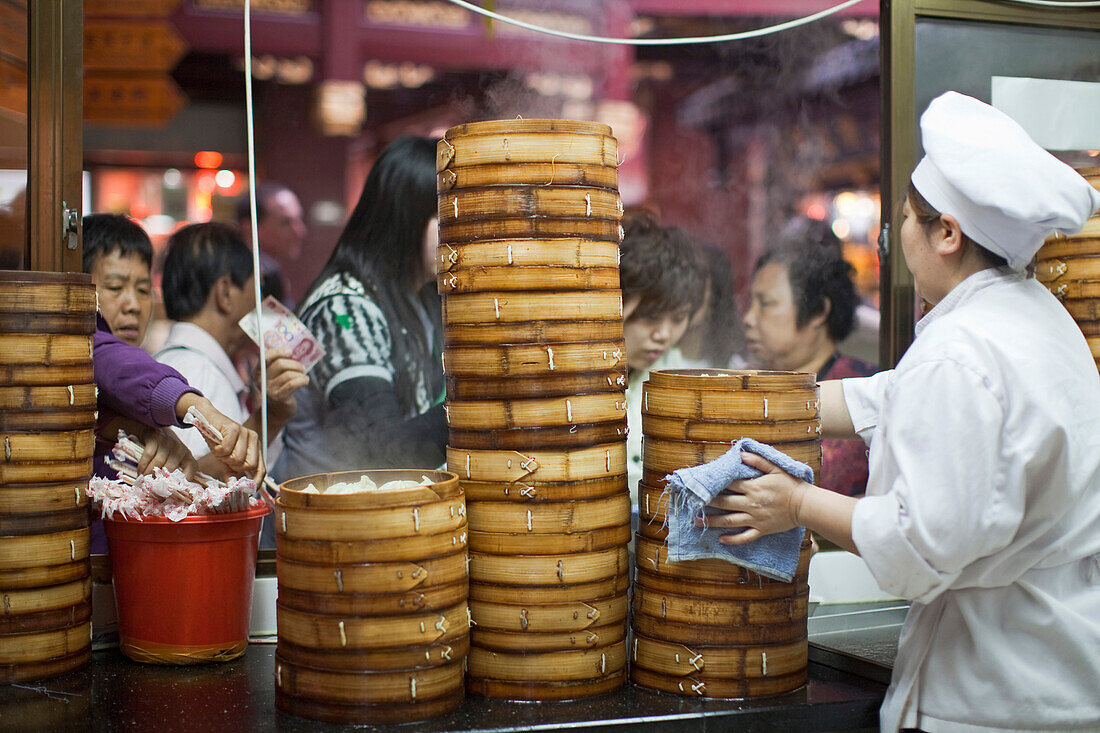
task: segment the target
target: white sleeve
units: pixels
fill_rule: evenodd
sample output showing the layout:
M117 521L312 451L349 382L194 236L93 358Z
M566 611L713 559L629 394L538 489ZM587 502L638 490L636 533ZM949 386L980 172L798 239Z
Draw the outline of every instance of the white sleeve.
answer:
M846 378L841 380L845 403L855 431L864 442L869 445L875 428L878 423L880 410L886 390L894 378L894 370L886 370L868 377Z

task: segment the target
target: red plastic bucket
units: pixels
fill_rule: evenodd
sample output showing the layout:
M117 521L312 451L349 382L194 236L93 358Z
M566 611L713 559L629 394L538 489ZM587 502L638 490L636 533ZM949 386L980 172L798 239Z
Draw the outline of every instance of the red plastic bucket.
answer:
M106 519L103 524L109 545L121 650L135 661L165 664L187 664L234 659L246 650L260 529L263 517L271 511L266 505L244 512L189 517L177 522L159 516L142 520Z

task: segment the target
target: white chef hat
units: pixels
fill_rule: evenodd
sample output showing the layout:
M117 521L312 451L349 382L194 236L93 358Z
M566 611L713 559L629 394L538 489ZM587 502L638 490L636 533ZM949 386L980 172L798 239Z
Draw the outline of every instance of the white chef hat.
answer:
M957 219L963 232L984 248L1004 257L1012 268L1021 269L1029 263L1047 236L1056 231L1067 235L1076 233L1100 206L1100 193L1075 171L1036 144L1019 124L1002 112L974 98L954 92L946 92L932 101L921 118L922 141L926 154L912 173L912 184L933 208Z

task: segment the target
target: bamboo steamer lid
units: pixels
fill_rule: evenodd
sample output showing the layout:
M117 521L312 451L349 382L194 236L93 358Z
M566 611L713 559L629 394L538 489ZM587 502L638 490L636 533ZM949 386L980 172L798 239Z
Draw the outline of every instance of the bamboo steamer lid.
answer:
M639 666L632 666L631 671L631 679L636 685L660 691L687 696L717 699L740 699L782 694L799 688L806 684L807 676L806 670L783 675L741 679L717 678L701 675L682 677L666 675L648 670Z
M468 588L465 576L460 580L448 584L419 588L401 593L320 593L279 587L279 601L290 609L346 616L392 616L443 610L466 600Z
M447 394L456 400L505 399L563 397L575 394L614 393L622 394L626 384L626 371L624 366L613 370L566 373L549 372L535 376L481 377L463 375L458 377L451 375L446 376Z
M565 238L572 239L579 238L596 240L618 244L622 241L623 229L617 215L613 218L581 217L534 217L461 221L439 224L439 241L442 246L453 246L487 240L508 240L521 238L540 239Z
M471 647L468 657L468 670L471 677L519 682L535 681L540 682L564 682L597 679L618 673L626 667L626 642L622 641L600 648L537 653L508 653Z
M321 594L400 594L441 585L448 585L466 578L466 553L462 551L447 555L415 561L334 565L298 562L276 555L276 569L280 590L291 589Z
M498 377L545 376L578 372L621 372L626 367L625 344L620 337L613 340L598 341L559 342L540 344L514 344L463 346L454 345L445 347L443 353L443 363L446 374L454 376Z
M479 220L488 218L537 216L617 218L622 216L623 206L617 192L609 189L559 185L549 186L537 185L515 186L497 185L474 189L462 189L440 192L438 196L438 215L441 224L469 220Z
M635 586L645 588L655 593L689 594L715 600L756 600L793 599L807 594L808 589L808 579L805 574L797 575L791 583L779 583L731 582L692 580L690 585L675 577L653 573L639 567L635 569Z
M57 409L87 411L95 411L97 404L97 391L94 383L59 386L0 386L0 410L27 411L53 410Z
M468 430L454 429L449 430L449 444L458 449L466 448L480 450L517 450L533 447L549 449L558 448L582 448L614 442L625 438L627 431L626 418L614 421L553 427L525 427L509 429L472 429Z
M91 638L91 623L86 621L72 626L49 631L15 635L7 639L5 644L0 645L0 679L4 678L4 666L40 663L76 654L90 648Z
M360 671L315 669L290 662L276 653L276 689L295 697L341 704L392 704L413 703L421 699L432 700L462 688L464 672L462 664L458 661L441 666L410 670L386 671Z
M668 369L651 371L647 382L653 386L658 387L698 390L754 391L773 392L797 390L813 390L816 386L816 375L806 372L767 371L761 370L695 369Z
M480 268L465 270L455 270L437 275L437 290L442 294L503 291L568 290L587 290L618 289L620 284L618 268L572 268L556 266L536 267L516 267Z
M301 611L277 602L277 620L280 638L300 646L318 649L379 649L395 647L416 646L445 642L467 634L469 629L469 616L465 601L446 610L396 616L374 616L346 617Z
M517 483L507 482L487 482L466 480L462 482L469 504L481 501L553 502L599 498L622 492L627 490L627 479L625 473L615 476L581 481L549 482L522 481Z
M547 585L529 585L499 584L476 581L470 583L469 599L500 603L522 604L563 603L583 602L591 599L618 595L625 592L629 586L629 576L624 572L614 576L588 583Z
M617 144L609 126L594 122L563 120L503 120L490 122L471 123L454 127L447 131L437 145L437 171L476 165L515 163L544 163L549 161L618 167Z
M80 560L50 565L36 565L24 568L10 569L0 569L0 590L13 589L33 588L68 583L89 576L91 571L89 559L86 557Z
M471 675L467 677L467 689L470 694L495 698L525 701L564 701L605 694L622 687L626 680L626 672L625 668L620 671L606 676L585 680L554 682L524 681L520 682L475 677Z
M452 473L443 471L404 469L388 469L333 472L300 477L283 482L280 486L280 503L289 508L314 507L320 509L368 509L389 506L411 506L461 495L458 477ZM366 491L347 494L323 494L331 486L338 483L357 483L364 474L379 486L392 481L421 481L424 477L433 481L430 485L396 489ZM310 484L314 485L322 494L302 493Z
M643 435L670 440L732 443L744 437L750 437L765 443L804 441L820 437L820 419L785 421L751 422L734 422L719 420L700 420L664 417L643 411L642 420Z
M0 684L10 684L52 678L78 670L87 665L91 658L90 642L86 647L60 656L28 662L7 664L0 662ZM84 622L72 628L84 628L84 636L90 639L90 623ZM28 638L40 639L41 634L27 634ZM54 635L60 632L46 632Z
M643 385L643 412L665 417L699 420L727 420L732 422L809 420L817 418L820 411L817 389L776 391L739 391L724 389L687 389L657 385L650 382Z
M86 528L48 534L13 536L0 536L0 571L17 570L70 563L85 559L89 556L90 530Z
M620 251L618 243L565 237L545 240L532 239L492 240L456 246L444 245L439 247L437 269L439 273L485 269L555 267L580 270L597 269L619 269Z
M34 364L8 365L0 364L0 385L13 386L61 386L90 384L94 383L94 371L90 358L87 363L70 365L40 365Z
M684 467L700 465L724 456L733 446L729 443L710 443L695 441L673 441L645 436L643 440L642 453L644 467L652 472L663 473L670 473ZM791 443L774 443L773 446L797 461L809 464L820 464L820 440L814 440Z
M769 676L784 676L803 671L808 663L808 643L805 638L785 644L739 647L686 645L654 639L641 635L636 635L632 646L631 661L635 666L673 677L700 675L716 678L747 679L763 679Z
M432 534L460 529L466 525L466 508L462 495L412 506L386 506L369 509L320 509L315 506L307 508L294 508L283 506L276 500L275 522L277 534L293 540L329 540L366 541Z
M390 703L364 704L348 704L330 703L291 696L276 688L275 701L276 709L291 715L324 722L339 724L374 725L399 724L425 720L447 714L459 707L465 698L464 690L460 687L432 700L419 700L415 703L400 704Z
M470 553L470 583L481 582L504 584L521 577L526 585L540 585L547 586L590 583L618 576L627 570L629 564L626 546L613 548L589 553L575 553L556 555L503 556L475 552Z
M570 534L626 525L630 522L631 505L629 493L623 492L614 495L594 499L559 502L520 503L512 502L478 502L470 506L468 528L472 531L496 533L528 533L554 535Z
M722 560L712 559L704 559L680 562L668 562L667 557L667 549L664 544L639 536L636 540L636 565L651 573L693 581L699 580L761 586L779 582L752 572L742 567ZM807 538L803 540L794 582L798 582L808 574L810 551L810 544Z
M447 169L437 174L437 191L446 191L487 186L503 185L584 186L618 190L617 168L610 166L559 162L553 159L548 162L490 164Z
M89 526L89 515L86 507L75 507L41 512L14 514L8 514L0 512L0 536L40 535L81 529Z
M440 666L465 657L470 646L470 635L466 634L447 641L418 646L388 649L365 649L329 650L298 646L281 639L278 642L278 652L282 658L299 665L320 669L339 670L371 670L375 671L408 670Z
M628 518L624 524L588 531L560 534L497 533L469 531L469 546L471 551L497 555L554 555L570 553L587 553L622 546L629 543L631 530Z
M532 633L486 629L476 627L471 630L471 641L479 648L490 651L533 652L562 651L574 649L591 649L616 644L626 639L626 625L625 620L592 627L579 631L571 631L540 633Z
M495 451L447 448L447 465L462 479L508 483L521 481L560 482L606 478L626 474L626 443L618 442L585 448L564 450Z
M560 342L613 340L623 338L622 318L604 318L591 321L582 315L574 319L555 320L551 319L503 323L497 322L447 323L444 333L445 344L505 344L509 343L536 344ZM444 309L448 299L444 299Z
M630 605L627 595L624 593L613 597L593 599L583 602L548 604L506 604L474 600L469 602L470 610L476 628L528 633L532 635L544 632L575 632L612 623L625 622Z
M561 292L543 291L507 291L455 294L450 295L443 301L443 319L445 325L479 323L511 323L544 320L576 321L583 320L618 320L621 335L622 304L621 293L616 289L584 292L568 291ZM567 340L579 340L575 337Z
M90 275L79 273L70 273L12 270L0 270L0 313L50 314L55 315L82 315L90 313L94 316L96 309L96 294Z
M7 635L18 634L38 633L67 628L87 622L91 617L91 604L90 600L82 601L63 607L34 612L11 615L0 615L0 639Z
M805 592L779 599L748 599L744 600L712 599L695 596L656 592L644 587L634 587L634 613L686 624L730 626L781 624L795 625L804 629L808 610L808 594ZM684 592L691 590L685 585Z
M86 492L87 482L73 482L17 486L0 485L0 515L33 514L43 512L50 512L87 507L89 502Z
M610 126L600 122L559 119L536 118L526 119L517 117L513 119L464 123L450 128L444 135L444 139L452 140L458 136L508 133L512 132L539 133L559 133L586 134L610 136L612 131Z
M337 541L321 539L303 540L290 539L277 532L276 536L278 557L301 562L337 565L352 563L385 563L412 560L417 562L430 558L464 551L467 544L467 531L465 525L457 529L434 533L388 539Z

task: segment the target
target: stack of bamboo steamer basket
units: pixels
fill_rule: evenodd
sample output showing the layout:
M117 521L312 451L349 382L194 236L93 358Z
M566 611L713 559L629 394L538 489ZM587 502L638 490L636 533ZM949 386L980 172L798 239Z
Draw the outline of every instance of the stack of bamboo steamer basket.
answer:
M418 721L453 711L464 700L464 668L469 642L469 613L467 607L467 524L464 497L456 475L440 471L382 470L320 474L283 482L276 508L278 602L277 606L276 707L293 715L335 723L382 724ZM358 481L365 474L380 487L387 482L432 480L430 485L329 495L323 492L334 483ZM310 483L322 493L302 493Z
M784 693L803 685L806 681L809 537L805 538L794 580L785 584L719 559L668 562L665 524L668 501L665 476L678 469L716 460L743 436L769 444L820 472L820 428L818 394L813 373L712 370L655 370L643 387L643 477L639 484L640 517L633 603L632 680L641 686L682 695L721 698L743 698Z
M443 297L449 438L448 467L461 478L469 505L471 645L467 683L470 692L498 698L540 700L577 698L613 690L625 682L630 501L626 481L625 358L618 270L622 207L617 190L617 146L608 126L590 122L517 119L452 127L438 145L439 256L438 288Z
M0 275L0 552L0 684L45 678L71 671L85 665L91 656L91 592L87 485L92 472L96 399L92 362L92 336L95 330L95 291L89 276L80 274L2 271Z
M1083 331L1097 365L1100 370L1100 212L1096 212L1077 235L1068 236L1057 234L1051 236L1036 255L1035 270L1036 277L1059 298ZM1100 190L1100 168L1088 168L1077 171L1094 187Z

